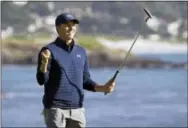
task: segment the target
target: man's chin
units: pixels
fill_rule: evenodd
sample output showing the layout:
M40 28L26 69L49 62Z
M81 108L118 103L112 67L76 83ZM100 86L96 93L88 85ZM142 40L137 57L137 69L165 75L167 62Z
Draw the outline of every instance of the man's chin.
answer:
M75 37L73 36L68 36L69 39L73 39Z

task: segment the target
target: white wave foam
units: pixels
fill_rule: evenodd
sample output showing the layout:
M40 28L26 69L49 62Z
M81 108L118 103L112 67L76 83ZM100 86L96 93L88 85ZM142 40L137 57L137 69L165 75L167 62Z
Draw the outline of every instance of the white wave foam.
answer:
M141 39L138 38L137 42L135 43L133 48L132 48L131 52L137 54L147 54L149 53L154 54L152 53L156 54L173 53L181 53L186 54L187 52L187 44L173 44L165 42L162 43L162 42L153 41ZM110 41L100 37L96 39L103 45L110 49L116 49L125 50L127 51L131 46L133 42L133 40L126 40L118 41L115 43L112 41Z
M4 93L4 99L11 99L19 97L25 97L23 98L34 97L39 97L42 95L40 93L28 92L6 92L8 93Z

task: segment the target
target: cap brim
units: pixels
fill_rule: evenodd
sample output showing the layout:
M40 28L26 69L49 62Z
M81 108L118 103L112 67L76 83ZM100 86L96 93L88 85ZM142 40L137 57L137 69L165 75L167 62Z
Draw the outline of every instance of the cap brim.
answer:
M70 20L77 24L79 24L79 21L76 19L72 19L74 20Z

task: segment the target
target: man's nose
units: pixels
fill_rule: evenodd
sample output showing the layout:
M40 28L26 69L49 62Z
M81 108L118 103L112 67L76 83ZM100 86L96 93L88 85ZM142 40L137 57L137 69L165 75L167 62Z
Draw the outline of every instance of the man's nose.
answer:
M73 29L72 25L69 25L68 28L70 30L72 30Z

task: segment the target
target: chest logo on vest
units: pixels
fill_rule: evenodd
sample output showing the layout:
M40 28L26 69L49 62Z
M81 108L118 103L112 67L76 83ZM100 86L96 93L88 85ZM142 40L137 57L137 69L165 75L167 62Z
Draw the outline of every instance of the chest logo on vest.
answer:
M75 55L78 57L76 58L81 58L81 55L79 54Z

